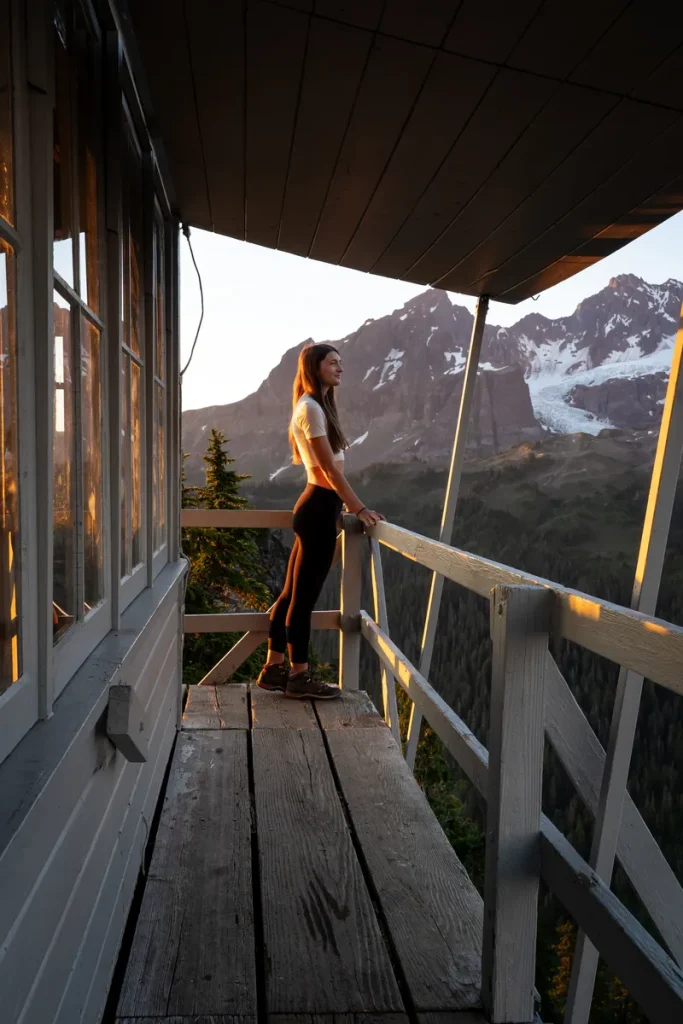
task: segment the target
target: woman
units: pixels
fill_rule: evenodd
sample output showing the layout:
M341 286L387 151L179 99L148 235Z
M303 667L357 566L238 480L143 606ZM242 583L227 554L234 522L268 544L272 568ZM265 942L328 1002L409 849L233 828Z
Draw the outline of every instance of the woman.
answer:
M349 447L340 426L335 399L335 389L341 381L342 365L338 351L330 344L309 344L300 353L293 391L293 412L289 433L294 463L303 463L307 473L307 486L295 506L293 520L295 543L290 556L284 589L272 609L267 661L256 682L264 689L283 691L286 697L328 699L339 696L340 688L317 681L309 672L308 657L312 612L334 558L338 520L343 504L368 527L386 517L365 507L344 478L344 449ZM287 671L284 661L287 646L292 672Z

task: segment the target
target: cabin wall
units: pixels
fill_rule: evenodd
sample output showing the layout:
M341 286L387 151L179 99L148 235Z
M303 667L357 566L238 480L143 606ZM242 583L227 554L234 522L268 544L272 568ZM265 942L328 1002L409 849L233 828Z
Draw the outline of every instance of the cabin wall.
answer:
M0 0L0 557L0 1021L4 1024L100 1024L181 714L183 610L187 565L180 549L180 452L178 224L163 160L149 133L138 80L118 9L105 0ZM131 685L144 709L148 756L144 764L128 762L107 736L108 691L115 684ZM61 97L56 55L60 35L64 42ZM67 196L60 178L71 174L73 194ZM64 263L64 244L74 246L73 258ZM61 369L68 349L73 365Z

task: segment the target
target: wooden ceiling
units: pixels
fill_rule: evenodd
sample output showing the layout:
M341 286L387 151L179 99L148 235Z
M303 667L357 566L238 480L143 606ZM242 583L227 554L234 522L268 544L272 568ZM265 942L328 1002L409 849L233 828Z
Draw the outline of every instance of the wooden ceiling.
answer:
M242 0L129 0L130 19L150 101L152 121L165 149L180 216L192 225L296 254L394 278L517 303L606 256L683 207L683 4L658 0Z

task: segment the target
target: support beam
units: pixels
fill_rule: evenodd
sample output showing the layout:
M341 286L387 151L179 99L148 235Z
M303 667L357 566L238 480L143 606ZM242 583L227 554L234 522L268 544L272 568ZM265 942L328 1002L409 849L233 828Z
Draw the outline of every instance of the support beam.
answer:
M341 584L339 685L346 689L359 690L360 648L361 635L360 628L361 577L363 542L363 525L354 515L344 514L343 519L342 552L342 579Z
M542 806L542 785L544 738L544 683L552 594L539 586L496 587L491 598L491 632L493 644L484 898L484 925L482 967L482 1000L493 1024L533 1024L535 1018L534 993L539 875L539 841Z
M262 643L268 639L268 632L251 632L243 635L233 646L201 680L198 685L226 684L231 676L258 647Z
M476 383L482 342L489 302L488 296L482 296L477 303L462 390L458 420L454 442L441 522L439 542L450 544L464 461L471 410ZM444 580L443 576L435 571L432 578L422 641L420 664L420 672L424 677L429 678ZM409 727L405 754L408 765L413 769L420 732L422 717L418 709L413 705Z
M654 464L632 595L631 608L649 615L655 614L667 542L683 452L683 321L678 331ZM622 667L619 676L590 858L591 866L606 884L610 884L613 870L643 687L643 676ZM577 937L567 1004L567 1024L588 1024L599 957L598 952L581 930Z
M369 542L371 554L371 574L374 604L375 620L384 633L389 634L388 618L384 585L380 546L376 539L370 537ZM395 681L382 662L381 667L381 679L384 717L386 723L389 727L400 749L401 745Z
M268 632L270 620L268 612L229 612L225 613L188 614L184 615L184 633L241 632ZM334 610L314 611L312 615L312 628L335 630L339 628L340 623L339 612Z

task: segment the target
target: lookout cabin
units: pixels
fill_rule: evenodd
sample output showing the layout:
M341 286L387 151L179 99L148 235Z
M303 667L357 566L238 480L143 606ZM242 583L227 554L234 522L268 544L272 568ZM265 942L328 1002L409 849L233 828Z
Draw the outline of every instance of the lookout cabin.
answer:
M655 1024L683 1022L683 890L626 789L643 680L683 695L683 627L654 617L683 446L683 330L674 348L631 604L623 608L450 545L488 299L515 304L581 271L683 208L683 7L654 0L567 3L553 0L0 0L0 1020L6 1024L528 1024L539 1021L535 987L538 895L541 879L578 927L566 1024L588 1024L599 955ZM439 537L424 537L387 521L362 534L355 518L345 520L338 606L315 612L314 627L339 633L340 700L322 707L282 699L229 679L267 634L267 613L252 611L185 617L181 526L280 528L291 524L291 511L181 511L179 253L186 225L349 268L476 296L478 304L466 367ZM492 644L489 747L484 747L430 683L430 669L444 579L489 600ZM448 842L412 772L421 722L426 720L486 803L486 881L480 895ZM608 747L602 747L549 651L551 639L570 641L621 666ZM419 664L411 663L390 636L381 555L388 548L432 572ZM588 861L541 812L544 744L551 745L596 824ZM239 642L189 695L182 683L183 634L219 630L241 634ZM374 707L359 669L361 645L370 645L381 668L383 700ZM616 861L639 898L647 930L610 889ZM407 738L398 731L397 686L413 707ZM368 573L374 597L361 604L361 578Z

